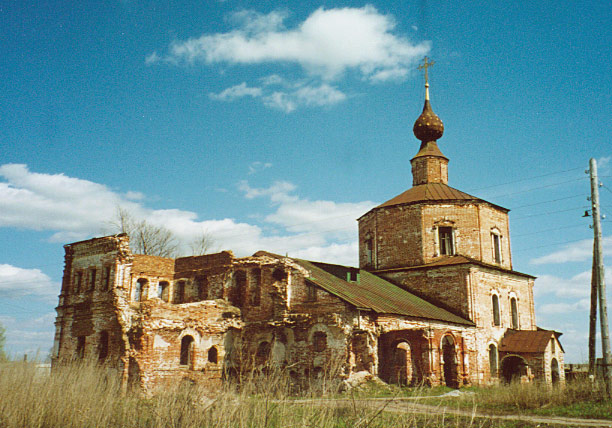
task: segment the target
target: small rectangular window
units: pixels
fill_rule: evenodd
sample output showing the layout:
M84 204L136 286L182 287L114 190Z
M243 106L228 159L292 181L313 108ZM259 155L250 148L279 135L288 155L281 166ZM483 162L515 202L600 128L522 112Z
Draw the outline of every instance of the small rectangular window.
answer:
M317 299L317 293L316 286L312 283L310 281L306 281L306 301L309 302L315 302Z
M82 285L83 277L83 273L81 272L77 272L75 275L75 294L76 294L80 293Z
M438 227L438 233L439 243L440 255L454 255L453 231L452 227Z
M90 271L90 289L93 290L95 289L95 284L96 280L97 270L96 268L91 268Z
M106 266L105 269L104 280L103 287L103 291L105 291L109 289L111 280L111 266Z
M371 238L370 238L365 241L366 254L366 263L369 267L373 265L373 242Z

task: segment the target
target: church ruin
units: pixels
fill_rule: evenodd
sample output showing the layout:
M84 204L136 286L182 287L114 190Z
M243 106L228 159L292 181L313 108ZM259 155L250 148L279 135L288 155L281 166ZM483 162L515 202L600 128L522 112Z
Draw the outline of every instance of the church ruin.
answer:
M364 370L390 383L458 386L516 380L526 382L536 379L551 383L564 381L563 354L558 332L537 328L533 296L534 277L513 270L509 231L508 210L448 186L448 161L436 144L445 127L431 107L426 79L425 106L413 129L421 145L412 162L413 187L359 217L359 268L303 260L260 251L249 257L236 257L230 252L172 259L131 253L128 236L123 234L92 239L65 245L65 266L57 313L53 363L92 357L116 369L126 383L149 389L185 379L214 388L248 370L269 367L284 368L297 383L329 374L343 378Z

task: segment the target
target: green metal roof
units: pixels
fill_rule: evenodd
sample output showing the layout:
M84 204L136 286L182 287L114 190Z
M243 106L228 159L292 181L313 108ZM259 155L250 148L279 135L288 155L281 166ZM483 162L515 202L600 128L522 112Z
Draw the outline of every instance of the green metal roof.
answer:
M432 304L397 286L367 271L339 265L335 265L290 258L309 271L311 275L307 279L334 295L361 309L371 310L377 313L396 314L414 317L430 319L466 325L473 325L473 323ZM358 282L346 281L347 274L359 274Z

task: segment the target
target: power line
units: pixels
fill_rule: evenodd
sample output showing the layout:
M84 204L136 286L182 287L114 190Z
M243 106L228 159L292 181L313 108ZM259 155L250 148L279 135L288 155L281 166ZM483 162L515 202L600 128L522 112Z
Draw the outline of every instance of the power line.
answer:
M471 191L475 191L480 190L503 186L520 182L527 181L540 178L558 174L579 170L584 169L581 167L571 169L553 172L536 176L529 177L504 183L493 185L481 187L479 188L471 189Z
M523 208L528 207L545 204L546 203L555 202L563 200L571 199L584 196L584 194L579 194L567 197L550 200L535 203L529 204L524 205L512 208L512 210L515 210Z
M513 220L517 220L522 219L535 217L545 215L549 215L571 211L584 209L585 205L580 207L573 207L568 209L562 210L552 211L543 213L528 215L523 216L514 218Z

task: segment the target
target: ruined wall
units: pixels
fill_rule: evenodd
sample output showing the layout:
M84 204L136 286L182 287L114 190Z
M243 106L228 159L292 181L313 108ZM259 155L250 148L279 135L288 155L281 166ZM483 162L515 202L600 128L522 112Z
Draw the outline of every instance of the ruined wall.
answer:
M131 262L127 238L123 235L114 236L89 240L65 246L65 268L55 325L56 329L53 354L53 363L77 359L88 358L97 359L116 366L121 366L125 348L120 328L116 304L116 284L123 275L122 264Z

